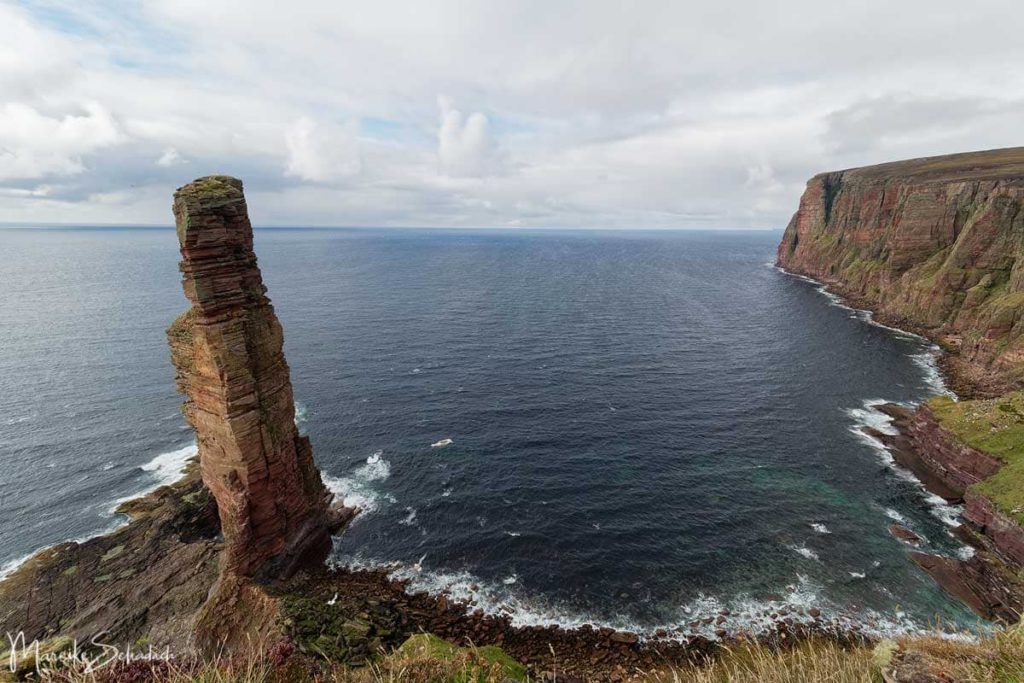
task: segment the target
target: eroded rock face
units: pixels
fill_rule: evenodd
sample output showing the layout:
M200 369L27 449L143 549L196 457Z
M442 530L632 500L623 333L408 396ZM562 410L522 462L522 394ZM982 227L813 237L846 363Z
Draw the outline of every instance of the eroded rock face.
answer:
M1002 465L995 457L959 442L940 426L928 404L923 404L915 411L906 428L916 450L932 471L948 486L957 492L962 498L969 487L995 474Z
M952 348L959 348L955 368L960 391L992 396L1024 383L1024 201L1024 147L906 161L822 174L811 179L779 247L778 265L825 282L864 307L876 309L884 318L942 339Z
M323 560L331 548L332 515L328 512L331 498L314 464L309 440L299 434L294 421L294 402L288 367L283 354L283 332L266 293L253 249L253 236L240 180L224 176L210 176L184 186L174 194L174 212L182 258L180 265L185 294L193 306L167 330L180 391L188 396L182 411L197 434L202 478L217 502L225 544L221 559L221 576L252 578L275 578L290 575L301 562Z

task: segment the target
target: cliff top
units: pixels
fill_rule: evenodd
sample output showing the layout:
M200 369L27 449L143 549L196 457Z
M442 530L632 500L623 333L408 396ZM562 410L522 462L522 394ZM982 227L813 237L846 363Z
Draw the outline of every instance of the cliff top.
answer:
M958 182L982 180L1024 181L1024 147L1008 148L928 157L891 162L839 171L846 178L861 178L867 180L883 180L891 178L899 178L922 182ZM831 175L826 173L818 176Z

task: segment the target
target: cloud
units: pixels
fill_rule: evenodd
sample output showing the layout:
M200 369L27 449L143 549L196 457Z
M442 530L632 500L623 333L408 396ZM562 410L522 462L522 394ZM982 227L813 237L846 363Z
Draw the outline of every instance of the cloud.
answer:
M68 176L85 171L83 156L98 149L120 142L123 137L115 120L105 108L96 103L87 103L82 108L83 113L48 116L30 106L20 103L8 103L0 107L0 181L16 179L38 179L50 176Z
M783 227L794 209L805 180L816 172L908 157L1021 144L1024 44L1019 39L1021 22L1001 0L978 0L970 7L944 0L864 0L821 8L820 0L683 4L669 0L523 0L513 3L380 0L359 6L322 0L293 0L286 13L275 0L145 0L122 7L98 0L0 3L0 216L8 220L168 223L167 196L194 176L223 172L244 178L255 221L274 224L495 225L607 227Z
M956 97L916 96L900 93L857 100L829 114L826 118L827 128L825 139L834 151L840 153L860 153L888 148L898 150L902 147L931 148L938 150L964 151L983 148L991 131L1003 131L1015 121L1024 120L1024 99L1008 100L990 97Z
M157 159L156 164L161 167L167 168L188 163L188 161L182 157L176 148L172 147L168 147L164 151L161 156Z
M440 112L440 123L438 131L438 160L441 173L454 177L480 177L496 174L500 171L501 165L497 147L491 135L487 117L479 112L475 112L466 117L455 107L450 97L439 96L437 101Z
M352 122L344 126L322 125L303 115L285 130L285 140L288 152L285 174L305 180L326 183L348 178L360 172L362 165L358 145L356 124Z

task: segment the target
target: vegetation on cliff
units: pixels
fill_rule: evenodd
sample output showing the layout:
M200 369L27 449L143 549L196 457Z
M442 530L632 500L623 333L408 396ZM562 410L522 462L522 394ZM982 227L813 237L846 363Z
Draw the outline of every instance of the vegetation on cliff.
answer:
M995 456L1004 465L992 476L976 484L972 488L992 500L1001 512L1024 524L1024 392L1016 391L994 399L955 401L948 397L936 397L929 401L929 406L943 428L964 444Z
M934 337L955 355L951 367L956 388L961 392L992 396L1023 385L1024 374L1024 147L904 161L818 175L811 179L778 249L778 262L783 268L827 282L859 305L877 310L883 318Z

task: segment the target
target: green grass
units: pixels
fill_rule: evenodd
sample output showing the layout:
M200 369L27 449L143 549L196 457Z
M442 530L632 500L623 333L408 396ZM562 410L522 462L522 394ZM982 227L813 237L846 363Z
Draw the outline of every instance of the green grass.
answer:
M990 498L999 510L1024 524L1024 390L1009 393L995 399L982 400L954 401L947 397L937 397L928 402L941 426L967 445L992 455L1004 464L995 475L975 485L972 489Z

